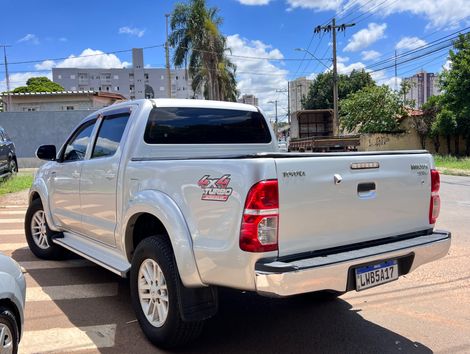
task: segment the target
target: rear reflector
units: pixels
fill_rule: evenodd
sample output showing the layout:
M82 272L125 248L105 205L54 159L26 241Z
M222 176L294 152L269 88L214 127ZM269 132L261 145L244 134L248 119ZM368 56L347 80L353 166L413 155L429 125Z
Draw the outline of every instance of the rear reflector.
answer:
M259 182L253 186L248 193L245 204L240 233L240 249L249 252L265 252L278 250L279 199L278 194L278 180L268 180Z
M440 178L438 170L430 169L431 179L431 195L429 213L429 224L435 224L439 215L440 211L440 198L439 194L440 184Z

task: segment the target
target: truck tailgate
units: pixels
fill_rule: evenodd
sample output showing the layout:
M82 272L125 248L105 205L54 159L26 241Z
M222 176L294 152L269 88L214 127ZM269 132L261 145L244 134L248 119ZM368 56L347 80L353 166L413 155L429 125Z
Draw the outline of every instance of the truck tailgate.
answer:
M279 255L283 256L341 246L420 231L432 228L429 223L430 189L430 176L429 169L433 167L431 156L425 153L392 153L388 154L348 154L312 156L294 156L275 159L279 185Z

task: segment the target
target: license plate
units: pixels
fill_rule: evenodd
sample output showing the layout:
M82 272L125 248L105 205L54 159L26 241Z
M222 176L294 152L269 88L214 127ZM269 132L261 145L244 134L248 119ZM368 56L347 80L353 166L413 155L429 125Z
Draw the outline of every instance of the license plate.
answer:
M356 276L356 290L358 291L362 290L386 283L390 282L394 280L398 279L398 265L396 260L390 260L377 264L356 268L355 272Z

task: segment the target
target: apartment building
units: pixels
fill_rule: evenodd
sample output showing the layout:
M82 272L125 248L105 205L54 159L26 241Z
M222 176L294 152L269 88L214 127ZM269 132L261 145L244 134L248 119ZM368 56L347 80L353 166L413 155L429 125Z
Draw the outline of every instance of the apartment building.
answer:
M91 69L87 68L52 68L53 81L63 86L66 91L84 91L107 92L117 93L129 99L154 98L168 98L167 81L167 74L165 68L145 68L144 63L143 48L134 48L132 51L132 67L128 68L119 68L103 69L95 68ZM194 98L194 94L191 88L191 81L185 69L175 69L171 71L171 98Z
M411 77L405 78L404 81L410 83L410 87L409 91L406 95L406 99L412 101L414 108L421 108L424 103L426 103L431 96L438 95L440 94L440 90L438 80L438 75L433 73L428 73L423 70L417 73Z
M293 113L302 110L302 99L307 96L310 86L313 81L308 79L305 77L301 77L289 82L289 110L292 118Z
M259 103L258 99L255 95L251 94L245 94L239 98L238 101L239 103L243 103L258 106L259 104L257 103Z

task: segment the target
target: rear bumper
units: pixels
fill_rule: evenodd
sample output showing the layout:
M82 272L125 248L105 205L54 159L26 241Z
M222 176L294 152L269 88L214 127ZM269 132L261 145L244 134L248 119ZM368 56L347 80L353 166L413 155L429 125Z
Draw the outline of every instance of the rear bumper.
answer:
M325 290L331 290L341 292L355 289L354 269L359 266L391 259L398 259L400 275L406 274L414 270L421 265L438 259L445 256L450 248L451 240L451 233L444 231L435 231L431 234L409 239L361 249L319 257L298 260L290 262L271 261L261 260L256 264L255 271L256 290L259 294L269 296L287 296L304 293Z

